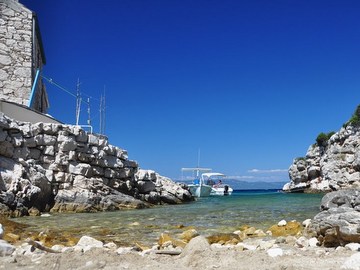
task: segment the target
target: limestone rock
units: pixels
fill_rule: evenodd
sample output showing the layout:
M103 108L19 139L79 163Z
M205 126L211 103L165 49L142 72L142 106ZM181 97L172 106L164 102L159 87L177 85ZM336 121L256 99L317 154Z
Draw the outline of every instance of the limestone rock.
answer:
M12 216L35 214L39 213L29 209L33 207L41 211L48 211L93 212L106 210L110 211L125 208L141 208L146 207L150 204L173 204L194 200L186 187L175 183L171 179L161 176L152 170L140 170L136 161L128 160L127 151L110 144L105 136L87 133L79 127L75 126L43 123L32 124L15 121L0 112L0 213Z
M289 192L328 192L336 190L351 188L360 188L360 152L358 151L360 144L360 127L356 127L349 125L342 128L329 139L325 146L315 144L309 147L305 157L295 159L289 169L290 182L284 185L283 190Z
M208 241L202 236L197 236L190 241L183 250L180 256L182 258L191 256L203 253L205 253L209 252L210 248L210 245Z
M0 240L0 256L2 257L9 256L15 251L15 247L11 245L5 241L4 240Z
M322 243L326 246L334 246L345 245L349 243L360 243L360 214L359 210L360 194L359 190L349 189L351 190L341 190L326 194L323 198L321 204L321 212L315 216L308 230L313 230L322 239Z
M268 250L267 249L267 253L270 257L275 258L273 257L283 256L284 253L282 249L280 248L272 248Z
M100 241L93 238L89 236L82 236L75 247L80 249L84 252L88 251L93 248L101 248L103 247L103 243Z

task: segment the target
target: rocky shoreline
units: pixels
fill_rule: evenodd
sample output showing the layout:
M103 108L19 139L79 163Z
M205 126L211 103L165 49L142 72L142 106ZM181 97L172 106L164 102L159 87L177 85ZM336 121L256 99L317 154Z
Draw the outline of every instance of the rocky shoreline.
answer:
M294 159L293 163L289 169L289 175L290 181L282 189L287 192L304 192L308 193L327 192L344 189L355 188L360 188L360 157L358 149L360 148L360 107L358 107L351 118L338 132L320 133L315 143L309 147L305 156Z
M0 215L15 217L27 215L38 215L42 212L85 212L112 211L127 208L142 208L160 204L175 204L194 200L185 185L177 184L170 179L162 176L154 171L140 169L136 161L129 160L127 151L115 146L111 145L105 136L89 133L77 126L46 123L38 123L34 124L12 120L0 112Z
M62 232L62 237L56 236L45 230L37 234L30 235L23 226L9 220L2 220L2 228L0 244L1 264L6 269L34 268L41 269L131 269L173 269L175 264L177 269L266 269L286 269L360 269L360 253L358 205L360 190L349 190L329 193L324 196L321 203L321 212L311 219L302 222L281 220L266 231L247 226L242 226L236 231L229 233L220 232L205 236L199 234L194 227L183 227L182 232L176 235L170 235L165 232L160 235L156 244L152 246L142 245L141 239L132 246L120 246L113 242L104 242L85 235L78 239L74 239L66 236L66 232Z
M283 269L359 269L360 263L360 244L352 243L334 248L327 248L319 245L319 240L306 234L306 229L309 224L309 219L299 226L300 222L291 222L281 221L272 227L270 231L265 233L252 227L243 227L238 231L228 234L219 234L208 237L201 236L193 229L185 230L177 239L164 233L160 236L157 244L151 247L147 247L140 244L130 247L120 247L111 242L105 243L88 236L82 236L74 246L54 245L47 248L42 242L29 239L18 241L14 246L0 239L0 262L2 268L7 269L35 268L40 269L153 269L173 269L175 264L177 269L266 269Z

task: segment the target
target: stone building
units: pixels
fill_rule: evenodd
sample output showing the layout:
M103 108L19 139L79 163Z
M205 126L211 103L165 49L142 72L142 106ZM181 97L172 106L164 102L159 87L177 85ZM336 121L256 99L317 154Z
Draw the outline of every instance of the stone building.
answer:
M0 0L0 98L4 101L19 104L30 107L31 109L42 113L46 113L49 105L46 89L42 81L41 76L37 76L37 69L41 73L42 68L46 61L38 22L36 14L27 8L16 0Z

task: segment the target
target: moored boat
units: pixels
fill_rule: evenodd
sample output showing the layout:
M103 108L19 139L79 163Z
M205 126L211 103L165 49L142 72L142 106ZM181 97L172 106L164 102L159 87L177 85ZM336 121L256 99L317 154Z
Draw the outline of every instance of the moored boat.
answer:
M233 190L229 185L224 183L223 181L226 176L224 174L215 172L213 173L203 173L200 177L204 180L202 181L208 185L211 185L212 189L210 193L210 195L218 195L222 196L231 195L233 191Z
M205 197L210 196L210 194L212 190L212 185L205 184L204 180L202 176L203 174L200 175L200 172L208 172L212 170L209 168L203 168L197 167L195 168L182 168L182 171L192 171L197 174L195 174L195 179L194 179L192 184L188 184L189 189L193 197Z

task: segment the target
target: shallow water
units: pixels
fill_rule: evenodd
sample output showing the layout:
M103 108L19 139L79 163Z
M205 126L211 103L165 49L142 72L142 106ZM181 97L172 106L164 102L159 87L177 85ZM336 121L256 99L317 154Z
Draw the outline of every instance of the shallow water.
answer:
M313 218L319 211L319 207L322 195L318 194L287 194L274 191L236 191L230 196L215 196L204 198L200 198L195 202L187 204L158 206L149 209L129 210L110 212L75 214L53 214L49 217L27 217L18 219L15 221L31 225L30 229L41 231L48 229L70 232L75 236L88 235L107 242L113 241L119 244L130 245L136 242L151 245L157 241L161 233L166 232L175 235L182 232L188 226L194 227L199 233L205 236L215 232L231 233L243 225L249 225L266 231L271 225L277 224L281 219L302 221L308 218Z

